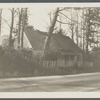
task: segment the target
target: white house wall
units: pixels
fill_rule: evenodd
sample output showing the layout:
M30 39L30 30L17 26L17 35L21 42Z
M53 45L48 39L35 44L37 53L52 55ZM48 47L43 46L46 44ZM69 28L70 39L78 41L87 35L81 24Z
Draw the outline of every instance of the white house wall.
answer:
M27 37L26 34L24 34L23 45L24 48L32 48L32 46Z
M30 48L31 50L32 46L27 37L25 33L24 35L23 40L23 47L26 48ZM17 49L18 47L18 39L17 37L14 44L14 48ZM21 45L21 44L20 43L20 45Z

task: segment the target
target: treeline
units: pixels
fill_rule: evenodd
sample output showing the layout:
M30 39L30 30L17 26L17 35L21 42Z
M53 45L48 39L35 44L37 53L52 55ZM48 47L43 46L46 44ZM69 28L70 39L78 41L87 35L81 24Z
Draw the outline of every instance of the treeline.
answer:
M43 57L44 59L45 55L32 55L32 51L28 49L22 48L24 49L8 49L10 48L3 49L1 46L0 48L0 78L5 78L22 77L32 77L41 76L58 75L65 75L74 74L83 73L96 72L100 71L99 65L96 61L95 66L96 67L92 67L84 66L83 64L83 67L71 66L67 67L63 66L64 67L57 65L59 66L50 66L50 62L48 61L43 60ZM45 64L47 65L44 65Z
M61 8L61 6L58 11L59 12L55 14L57 14L57 18L55 19L56 23L56 25L54 27L54 31L56 32L61 31L59 32L64 34L62 35L69 35L72 39L79 47L83 49L83 50L87 55L88 57L89 52L89 48L95 48L93 47L99 48L100 38L100 26L99 28L100 24L100 8L98 7L65 7ZM50 18L50 22L53 23L53 20L51 20L52 16L54 16L54 13L51 13L49 14Z
M47 49L51 40L52 35L50 34L55 33L61 33L61 34L70 36L75 43L81 48L82 48L84 52L88 55L89 51L89 48L99 47L100 37L100 26L99 28L100 22L100 8L98 7L60 7L54 12L50 12L49 15L50 19L50 23L48 32L49 36L46 38L48 38L44 46L45 49ZM24 32L26 27L33 28L35 27L29 26L28 20L29 16L29 9L27 8L10 8L12 9L7 9L11 11L10 15L11 14L10 24L8 24L8 21L4 19L3 20L2 14L4 9L0 9L0 33L1 35L2 25L3 27L2 21L5 21L8 25L10 29L9 34L9 47L12 48L15 41L15 37L16 38L18 42L17 47L20 48L20 47L23 48L23 40Z
M18 50L11 48L13 49L5 48L7 49L0 47L0 78L4 78L21 77L25 77L40 76L57 75L66 75L73 74L84 73L95 72L99 72L100 70L99 65L100 67L99 59L96 57L98 57L98 53L97 55L90 56L90 58L94 58L90 60L94 61L94 67L90 67L85 65L84 63L83 66L80 67L76 66L67 66L69 67L62 66L56 65L58 66L50 66L50 61L46 61L43 58L46 56L44 55L36 55L32 54L32 51L28 49L22 48L24 49L16 49ZM51 61L53 64L54 62ZM44 64L42 63L45 62ZM47 65L44 65L45 64Z
M8 32L10 33L6 33L9 35L9 41L8 42L9 48L13 48L15 40L17 40L18 44L17 45L18 48L23 48L23 40L25 28L29 26L28 23L28 16L29 18L28 13L28 8L9 8L6 10L10 11L10 15L9 13L10 19L8 20L4 19L2 15L3 11L5 12L6 9L0 9L0 36L2 34L3 36L2 29L2 28L4 25L5 22L8 26L9 27L9 31ZM10 20L10 24L9 22ZM5 28L6 30L6 27Z

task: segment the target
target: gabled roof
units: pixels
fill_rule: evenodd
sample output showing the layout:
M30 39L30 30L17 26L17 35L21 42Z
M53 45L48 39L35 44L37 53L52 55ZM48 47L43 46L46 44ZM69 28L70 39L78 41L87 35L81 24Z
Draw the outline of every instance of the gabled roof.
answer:
M77 54L82 53L82 51L73 41L70 37L57 34L53 34L52 37L50 45L50 51L60 51L64 53L72 53ZM31 30L27 29L25 32L25 33L31 44L34 50L41 51L43 50L45 42L45 40L48 35L46 32L42 32L37 30Z

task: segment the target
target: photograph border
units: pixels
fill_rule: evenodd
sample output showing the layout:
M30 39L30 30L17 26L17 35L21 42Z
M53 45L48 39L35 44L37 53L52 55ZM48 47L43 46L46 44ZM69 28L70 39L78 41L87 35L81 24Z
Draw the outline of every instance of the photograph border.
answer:
M100 3L100 0L0 0L0 3ZM51 96L51 98L47 98L42 96L40 97L42 98L34 98L28 97L27 99L28 94L26 93L25 92L26 95L24 99L24 97L20 97L14 98L13 96L17 94L15 94L13 95L12 93L12 97L6 98L7 97L4 98L0 97L0 100L100 100L100 96L95 97L97 98L90 98L90 97L88 98L78 97L80 98L75 97L75 94L73 98L73 96L69 98L63 98L62 96L60 99L58 95L58 98L56 94L56 96L52 98ZM96 95L93 93L92 92L90 93L91 97L94 96L93 95L93 94ZM41 92L41 96L42 95L43 92ZM3 95L4 97L4 93L3 91ZM9 93L5 93L8 94L9 96Z

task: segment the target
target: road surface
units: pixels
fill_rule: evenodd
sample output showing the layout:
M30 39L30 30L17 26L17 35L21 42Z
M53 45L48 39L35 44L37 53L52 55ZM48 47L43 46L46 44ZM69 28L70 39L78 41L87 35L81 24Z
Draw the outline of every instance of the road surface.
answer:
M84 74L72 75L54 76L41 77L37 77L21 78L14 78L4 79L0 79L0 92L100 92L100 73L88 73Z

